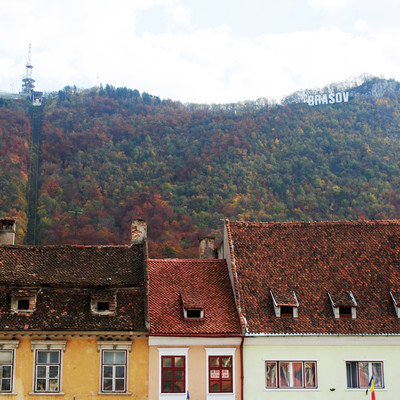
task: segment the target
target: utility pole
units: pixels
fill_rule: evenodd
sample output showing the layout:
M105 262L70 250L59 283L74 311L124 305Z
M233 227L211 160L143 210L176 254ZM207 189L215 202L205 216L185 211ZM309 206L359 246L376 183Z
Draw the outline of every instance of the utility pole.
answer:
M82 214L84 212L80 211L75 211L71 210L67 212L74 215L74 235L75 245L77 242L77 221L78 215Z

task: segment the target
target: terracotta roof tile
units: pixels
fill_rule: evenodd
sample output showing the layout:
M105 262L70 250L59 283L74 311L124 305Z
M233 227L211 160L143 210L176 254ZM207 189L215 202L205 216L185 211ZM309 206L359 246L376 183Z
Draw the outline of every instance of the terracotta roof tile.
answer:
M145 292L146 254L144 245L119 246L12 246L0 246L0 322L1 330L55 330L78 331L136 331L145 332ZM96 315L91 312L91 298L104 297L106 293L116 300L116 309L114 315ZM36 310L29 313L10 311L11 297L29 297L36 294Z
M267 223L233 222L227 221L234 275L236 274L237 294L240 298L243 315L246 320L249 331L255 333L272 333L361 334L400 334L400 320L396 315L389 291L400 293L400 221L323 222L307 223ZM275 318L272 300L269 289L273 291L294 291L299 302L298 318ZM350 290L357 303L357 319L334 319L328 292L332 294L336 304L350 305Z
M133 286L142 286L144 281L144 274L145 270L144 261L145 254L143 245L123 246L15 246L5 245L0 247L0 284L17 285L28 285L33 286L48 285L82 287L89 287L95 285L100 287Z
M241 331L235 305L227 268L225 260L208 260L204 259L186 260L165 260L148 260L149 282L149 311L150 335L196 335L200 336L215 335L239 335ZM204 318L196 319L185 319L183 315L183 301L187 306L204 307Z

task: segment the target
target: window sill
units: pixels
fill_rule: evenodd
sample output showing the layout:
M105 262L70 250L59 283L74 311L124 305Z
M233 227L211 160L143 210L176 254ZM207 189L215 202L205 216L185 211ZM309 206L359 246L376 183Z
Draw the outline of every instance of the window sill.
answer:
M132 395L132 393L128 392L98 392L98 395L118 395L122 396L127 395Z
M17 395L17 393L15 392L0 392L0 396L3 395L8 395L6 396L13 395Z
M37 396L47 395L56 396L61 395L65 395L65 393L63 392L30 392L27 394L32 395L39 395Z
M266 392L291 392L295 391L304 392L313 392L320 391L320 389L318 388L273 388L267 389L267 388L263 390Z
M366 388L346 388L345 391L352 392L362 391L364 392L368 389ZM374 388L374 391L381 391L379 392L387 391L387 388ZM369 391L370 391L369 387L368 390Z

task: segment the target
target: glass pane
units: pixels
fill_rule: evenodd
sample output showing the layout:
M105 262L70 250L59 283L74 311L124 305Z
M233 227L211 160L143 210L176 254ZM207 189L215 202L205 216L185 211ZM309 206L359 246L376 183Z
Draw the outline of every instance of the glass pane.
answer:
M316 373L315 375L316 369L316 364L314 363L305 363L305 386L308 387L316 387Z
M46 389L46 380L44 379L37 379L36 390L37 391L45 391Z
M162 379L166 381L172 381L172 370L163 370L162 373Z
M162 360L162 366L165 367L172 367L172 357L163 357Z
M220 379L220 370L218 369L210 369L210 379Z
M12 352L10 351L0 351L0 364L11 364L12 362Z
M165 393L172 393L172 382L163 382L162 385L162 392Z
M111 378L113 375L113 370L112 366L103 366L103 376L106 378Z
M2 379L1 382L1 390L4 391L10 391L11 389L11 379Z
M37 377L40 378L45 378L46 376L46 367L44 366L37 366Z
M359 387L364 388L368 387L369 383L368 362L360 362L358 363L359 367Z
M58 351L56 352L50 352L49 354L50 358L49 362L53 364L58 364L59 362L59 353Z
M1 369L2 374L2 378L10 378L11 376L11 366L3 366Z
M114 363L114 352L110 351L104 351L103 354L103 362L106 364L110 364Z
M218 381L210 381L210 392L220 392L221 390L220 386L220 382Z
M116 373L115 371L115 377L118 378L124 378L125 376L125 367L123 366L117 366L115 369Z
M175 378L174 380L176 381L185 379L184 378L184 371L182 370L176 370L177 371L174 371Z
M222 379L231 379L230 369L222 369L221 374Z
M380 363L372 363L372 374L374 382L374 387L381 388L383 387L382 370L382 363L378 362Z
M222 366L225 367L231 367L232 365L232 357L228 356L230 357L222 357Z
M219 367L219 363L220 359L219 357L210 357L209 360L210 367Z
M50 379L49 382L49 391L55 392L58 391L58 379Z
M115 382L115 390L120 391L124 391L125 380L123 379L116 379Z
M106 391L112 391L112 379L103 379L103 390Z
M282 387L287 387L290 385L289 374L289 369L290 363L285 362L281 362L280 364L279 362L279 374L280 372L279 381L279 386Z
M175 382L174 387L174 392L177 393L184 393L185 391L185 383L181 381L177 382Z
M175 367L184 367L184 357L175 357Z
M347 383L347 387L350 388L357 388L358 386L357 367L357 362L347 362L346 365Z
M44 351L38 351L37 354L37 363L43 364L48 362L48 352Z
M277 369L276 363L274 362L266 362L266 387L276 387Z
M114 353L115 357L114 363L115 362L117 364L125 364L125 352L123 351L119 351Z
M222 384L222 392L232 392L232 382L230 381L223 381Z
M295 362L297 363L292 363L292 371L293 381L292 386L295 387L303 387L303 363L301 362Z
M50 366L49 376L50 378L54 378L58 377L58 366Z

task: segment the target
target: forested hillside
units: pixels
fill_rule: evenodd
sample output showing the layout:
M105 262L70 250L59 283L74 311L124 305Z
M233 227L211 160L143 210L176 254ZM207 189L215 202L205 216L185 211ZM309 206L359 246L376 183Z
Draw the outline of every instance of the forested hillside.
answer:
M400 218L400 212L400 91L396 82L390 81L392 91L376 93L369 89L376 79L352 90L350 101L346 103L311 107L290 97L281 104L272 104L265 100L220 106L185 105L124 88L105 87L79 91L69 87L48 96L44 111L40 164L38 244L67 243L116 244L129 242L129 225L133 216L145 217L149 225L150 255L154 257L197 257L197 236L212 233L219 234L223 218L265 221L379 219ZM4 104L0 109L0 180L1 184L0 215L18 215L21 227L26 226L26 201L24 196L28 170L29 114L18 102Z

